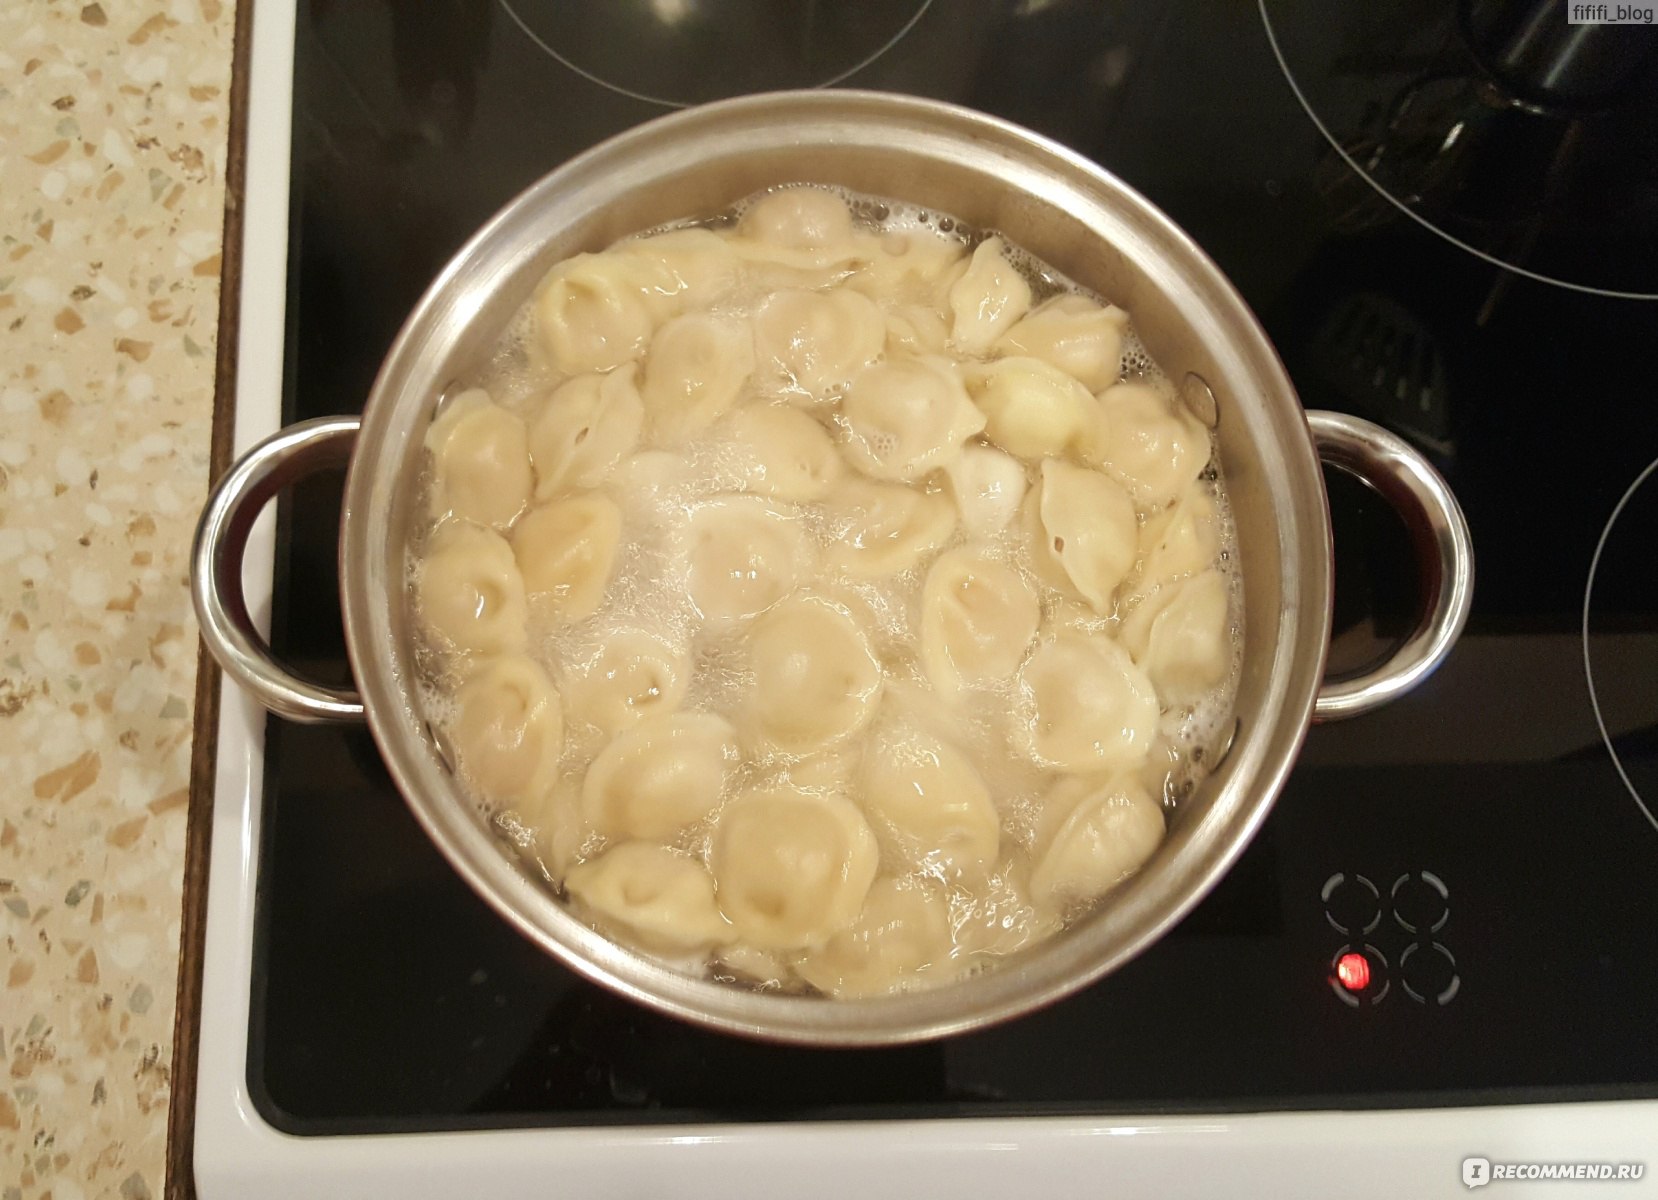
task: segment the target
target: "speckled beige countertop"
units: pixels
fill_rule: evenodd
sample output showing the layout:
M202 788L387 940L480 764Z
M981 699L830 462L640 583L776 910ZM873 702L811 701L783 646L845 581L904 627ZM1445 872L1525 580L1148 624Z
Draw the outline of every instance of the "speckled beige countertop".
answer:
M232 0L13 0L0 6L0 492L0 1074L0 1200L158 1197L163 1190L197 645L186 584L189 539L208 479L232 37Z

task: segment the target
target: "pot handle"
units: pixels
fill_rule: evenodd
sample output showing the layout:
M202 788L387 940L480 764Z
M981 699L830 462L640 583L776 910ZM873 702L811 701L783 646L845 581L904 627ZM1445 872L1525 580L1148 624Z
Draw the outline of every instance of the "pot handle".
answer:
M1398 510L1408 526L1423 574L1423 593L1430 601L1423 619L1401 647L1383 664L1355 678L1324 682L1316 699L1314 720L1329 721L1355 716L1382 706L1414 687L1440 665L1463 630L1472 602L1474 564L1470 532L1458 502L1443 477L1422 454L1398 436L1373 423L1345 413L1309 409L1306 415L1321 461L1348 470L1374 487Z
M191 556L192 597L204 644L223 670L272 712L300 723L362 721L366 713L356 691L328 687L301 678L277 661L248 614L242 580L242 564L251 527L266 503L282 489L315 472L348 461L361 420L356 415L312 419L282 429L246 452L212 489L197 528Z

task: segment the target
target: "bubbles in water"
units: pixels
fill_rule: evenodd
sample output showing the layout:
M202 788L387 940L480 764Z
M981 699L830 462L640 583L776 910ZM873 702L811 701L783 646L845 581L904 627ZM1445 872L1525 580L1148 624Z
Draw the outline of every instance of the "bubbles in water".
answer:
M1141 341L1131 323L1124 333L1122 355L1123 360L1122 373L1124 379L1156 383L1166 380L1166 376L1158 367Z
M741 628L705 626L689 599L679 547L682 528L695 505L742 487L743 472L735 451L716 428L683 444L656 447L646 440L620 468L612 492L624 514L621 546L611 584L597 613L576 624L558 624L543 605L531 604L530 648L562 689L588 669L611 634L622 628L641 628L686 651L694 668L682 710L733 714L741 708L752 686ZM1019 702L1015 677L973 690L954 706L933 695L918 659L920 597L931 557L918 566L879 581L821 578L805 587L853 613L886 671L886 708L897 708L958 746L980 774L1000 813L1005 859L1019 865L1029 856L1041 821L1043 797L1054 781L1017 750L1011 728ZM1204 475L1222 535L1218 567L1228 580L1234 651L1227 679L1201 702L1165 713L1160 733L1167 766L1161 790L1172 819L1208 771L1233 722L1233 705L1241 668L1242 586L1234 552L1236 531L1218 469ZM477 381L500 403L532 421L546 393L560 382L537 348L533 309L528 305L510 324ZM989 924L1006 945L1021 944L1037 918L1008 874L999 872L970 886L949 879L936 863L913 868L907 877L946 886L952 928ZM865 741L857 740L804 759L748 748L730 792L788 780L818 790L854 793ZM992 233L969 228L953 218L898 201L830 189L844 198L859 228L884 236L942 238L967 250ZM1042 594L1045 626L1059 614L1080 628L1114 636L1121 614L1091 614L1039 584L1016 520L987 543ZM462 668L433 646L417 648L418 703L439 736L454 720L453 695ZM712 976L752 987L801 989L785 962L732 950L706 964ZM605 733L567 713L559 787L577 789L586 766L607 741ZM1067 291L1107 303L1014 245L1007 248L1008 261L1029 281L1036 301ZM801 525L819 557L849 535L845 518L821 502L794 506ZM1123 336L1123 378L1157 383L1165 379L1130 323ZM535 847L537 830L476 800L474 806L528 856ZM676 848L705 858L720 817L718 808L708 819L681 832ZM722 298L720 308L735 315L750 315L775 284L758 284ZM759 370L736 402L738 406L778 402L775 383ZM662 227L731 230L759 195L711 219ZM847 436L835 393L810 412L839 440ZM416 597L426 528L418 528L409 546L406 595ZM591 833L574 852L578 862L602 852L605 842ZM981 970L985 959L966 951L950 970ZM942 551L972 540L959 525ZM423 506L429 489L425 478L417 490ZM875 453L892 453L885 434ZM898 869L889 846L885 870Z

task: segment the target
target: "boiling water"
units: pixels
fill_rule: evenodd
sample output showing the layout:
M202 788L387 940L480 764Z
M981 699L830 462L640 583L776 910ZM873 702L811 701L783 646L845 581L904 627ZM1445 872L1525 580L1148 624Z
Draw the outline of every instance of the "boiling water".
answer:
M611 493L624 512L622 547L605 599L596 615L572 625L555 625L532 610L530 650L556 682L586 672L614 630L638 627L690 648L694 674L680 710L736 715L749 686L740 629L705 624L693 604L673 552L672 533L699 503L740 489L740 466L716 431L686 444L644 448L619 464ZM948 889L952 925L961 949L1016 948L1038 931L1039 919L1019 887L1044 792L1054 779L1025 758L1011 737L1016 680L972 690L959 706L946 706L934 696L918 657L921 588L934 554L916 567L879 581L820 579L806 586L856 616L886 674L883 706L895 705L966 753L996 800L1002 823L1002 868L966 886L929 867ZM1231 730L1242 643L1242 608L1235 531L1214 457L1200 480L1213 503L1223 548L1217 565L1229 582L1232 664L1223 682L1198 702L1163 712L1159 741L1141 776L1171 818L1222 753ZM476 385L529 422L549 389L562 381L536 353L534 312L528 305L511 326ZM726 794L777 781L830 792L852 786L868 729L850 742L805 758L749 750ZM891 200L840 192L861 228L889 239L940 237L970 249L985 237L950 218ZM426 646L418 662L425 713L443 748L457 677L439 650ZM567 716L558 789L571 795L608 737L597 728ZM771 955L737 953L690 965L755 986L790 986L786 965ZM1034 303L1063 292L1106 303L1046 264L1010 245L1007 256L1031 285ZM1016 518L993 542L1042 596L1044 629L1065 601L1035 581ZM819 550L836 543L846 531L824 504L773 504L794 514ZM1129 324L1121 353L1124 380L1148 382L1176 395ZM479 809L528 854L545 845L521 812L496 813L480 800ZM776 283L725 294L713 311L749 318ZM683 831L677 845L686 852L706 857L719 813ZM1122 614L1079 615L1072 601L1065 610L1068 625L1113 634ZM734 228L757 196L698 226L721 232ZM893 830L877 828L885 874L901 863ZM776 402L758 370L736 405ZM588 834L568 846L574 862L603 851L604 839ZM542 853L541 867L555 887L570 862L549 862ZM412 594L420 561L418 541L410 557ZM972 540L959 525L944 550ZM935 475L918 486L935 490L944 486ZM819 413L832 429L838 420L832 410Z

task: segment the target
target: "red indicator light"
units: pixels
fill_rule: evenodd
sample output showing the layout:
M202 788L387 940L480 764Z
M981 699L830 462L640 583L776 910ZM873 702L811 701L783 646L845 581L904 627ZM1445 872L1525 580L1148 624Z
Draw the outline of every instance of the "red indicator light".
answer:
M1352 992L1362 991L1369 985L1371 972L1368 960L1362 953L1350 952L1341 955L1336 964L1336 976L1343 987Z

